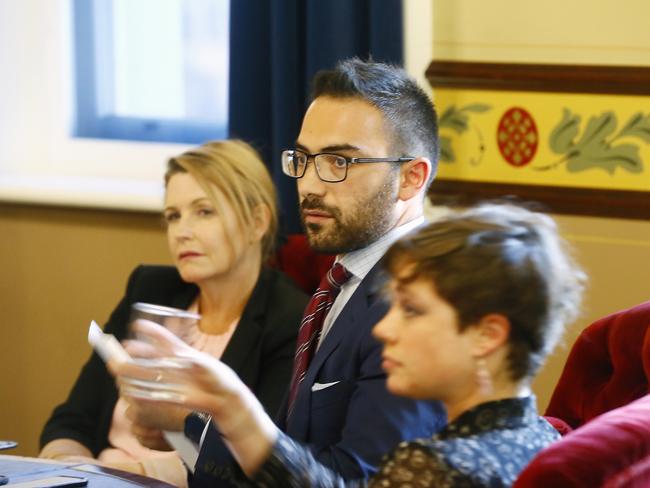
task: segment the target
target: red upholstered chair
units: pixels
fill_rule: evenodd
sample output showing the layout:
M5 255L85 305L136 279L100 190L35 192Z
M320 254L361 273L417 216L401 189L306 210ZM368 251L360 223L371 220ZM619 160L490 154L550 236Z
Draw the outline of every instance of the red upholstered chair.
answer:
M650 301L635 307L609 315L593 323L582 332L572 348L559 381L555 388L544 416L561 432L577 428L600 414L624 405L649 393L650 363Z
M637 401L610 411L590 421L569 433L560 440L540 452L519 476L512 488L645 488L650 487L650 395L646 395Z
M309 247L305 234L289 234L285 242L278 249L275 256L271 260L269 264L274 267L282 271L294 280L299 287L305 291L308 295L312 295L318 286L322 277L329 270L336 256L324 254L319 254L315 252Z

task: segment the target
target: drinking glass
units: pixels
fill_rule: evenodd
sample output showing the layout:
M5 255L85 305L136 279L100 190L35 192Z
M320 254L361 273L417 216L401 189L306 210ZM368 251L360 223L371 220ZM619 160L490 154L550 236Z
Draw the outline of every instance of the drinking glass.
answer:
M188 359L184 358L166 356L162 353L159 357L147 358L132 357L134 362L147 368L153 376L149 379L123 378L119 385L123 394L145 400L157 400L178 402L183 403L185 396L182 378L186 377L192 366ZM133 329L133 324L139 320L151 321L163 326L185 341L189 333L200 319L200 314L181 309L140 302L132 304L130 319L130 337L136 339L147 340L139 336ZM198 457L198 448L184 436L183 432L163 431L163 435L169 444L180 456L192 472Z
M193 325L197 324L201 317L198 313L176 308L141 302L137 302L132 305L129 324L133 324L137 320L146 320L154 322L166 328L182 339L186 338Z
M169 379L174 377L174 371L189 367L188 360L183 358L165 357L162 353L160 357L146 358L133 357L135 362L150 369L154 372L158 372L157 378L146 380L132 378L123 380L121 387L124 393L133 396L146 399L161 400L177 398L183 388ZM200 319L200 314L181 309L142 302L133 303L130 318L130 338L143 340L133 329L133 324L138 320L145 320L154 322L168 329L184 341L188 334Z

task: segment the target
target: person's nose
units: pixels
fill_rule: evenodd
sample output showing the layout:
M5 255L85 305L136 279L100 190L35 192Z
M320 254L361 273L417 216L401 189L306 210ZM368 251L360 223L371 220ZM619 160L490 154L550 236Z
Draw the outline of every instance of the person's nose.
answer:
M395 308L391 307L383 319L378 322L375 326L372 331L372 335L381 342L385 344L390 343L394 341L396 337L394 315L394 309Z
M175 239L180 242L185 241L192 238L193 234L193 228L192 219L188 216L180 216L178 220L171 230Z
M322 196L326 191L326 183L321 180L317 173L315 163L311 157L307 164L304 175L297 180L298 191L301 196L305 196L310 194Z

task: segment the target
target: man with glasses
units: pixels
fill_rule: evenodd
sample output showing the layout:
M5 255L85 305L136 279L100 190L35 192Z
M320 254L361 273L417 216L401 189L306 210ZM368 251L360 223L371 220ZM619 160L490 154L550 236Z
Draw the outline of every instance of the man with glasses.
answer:
M391 395L386 388L380 345L371 335L372 328L386 313L388 306L382 297L378 262L394 241L423 223L423 200L434 176L438 157L437 117L430 99L403 70L388 65L351 59L339 63L334 70L319 72L314 79L313 100L304 117L302 127L294 147L282 152L282 171L297 182L301 217L310 245L315 251L337 255L336 263L308 306L299 335L293 375L286 404L279 416L278 425L296 441L309 445L317 459L347 479L368 478L374 473L382 455L403 440L430 436L443 427L446 421L445 413L437 402L419 402ZM202 453L197 466L220 466L221 462ZM212 474L222 479L230 476L227 470L215 467ZM330 302L317 300L326 295ZM341 274L334 276L335 267Z

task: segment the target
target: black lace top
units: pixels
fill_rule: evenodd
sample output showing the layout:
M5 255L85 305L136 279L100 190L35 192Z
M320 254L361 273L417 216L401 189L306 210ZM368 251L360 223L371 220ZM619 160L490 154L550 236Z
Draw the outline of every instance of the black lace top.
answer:
M537 414L534 396L483 403L464 413L433 438L401 443L392 453L385 457L376 475L369 481L347 481L317 462L308 450L283 435L277 441L271 456L254 478L258 487L366 487L439 487L443 488L484 487L494 488L511 486L520 472L540 450L560 437L552 426Z

